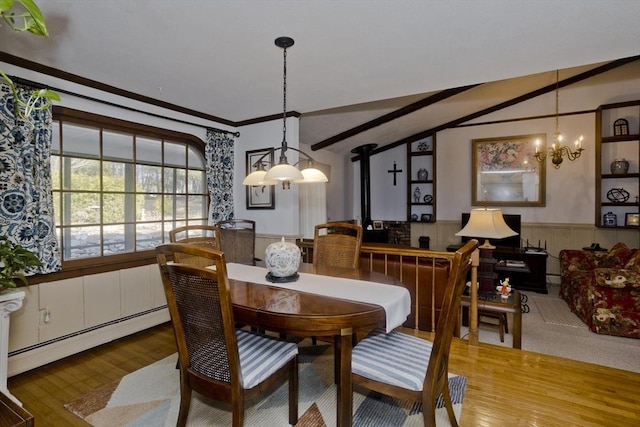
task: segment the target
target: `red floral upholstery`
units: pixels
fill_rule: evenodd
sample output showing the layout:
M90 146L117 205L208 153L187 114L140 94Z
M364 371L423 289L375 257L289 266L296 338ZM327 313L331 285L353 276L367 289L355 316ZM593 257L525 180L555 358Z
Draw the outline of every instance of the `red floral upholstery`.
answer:
M564 250L560 251L561 277L560 296L567 302L571 310L576 314L596 333L629 337L640 338L640 249L630 249L623 243L616 243L609 252L598 252L579 250Z

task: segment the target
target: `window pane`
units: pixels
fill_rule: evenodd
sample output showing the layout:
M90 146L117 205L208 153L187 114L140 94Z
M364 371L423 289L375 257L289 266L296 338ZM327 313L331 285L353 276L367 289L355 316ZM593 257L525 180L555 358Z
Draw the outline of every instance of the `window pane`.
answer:
M50 158L52 186L53 190L60 190L60 174L61 172L60 157L53 154Z
M188 211L188 219L206 218L207 214L206 215L207 209L207 198L203 196L189 196Z
M205 169L204 159L202 154L195 147L189 146L188 149L188 165L190 169L196 168L197 169Z
M140 163L144 163L149 164L149 163L158 165L162 164L162 145L160 140L146 138L140 137L136 137L136 161Z
M163 196L163 205L164 211L163 218L166 220L171 220L175 219L175 214L174 216L175 208L175 196L167 195L168 196Z
M150 223L138 224L136 228L136 250L150 250L163 243L162 223L159 222L155 223Z
M177 143L165 142L164 151L164 159L165 165L178 167L182 168L186 168L186 145Z
M137 173L137 179L136 179L138 190L139 191L147 193L161 193L162 175L162 168L158 166L137 165L136 169Z
M79 192L77 193L69 193L65 194L65 198L66 202L62 209L66 209L63 221L63 225L100 224L100 193L87 193Z
M175 199L174 212L175 216L177 219L181 219L186 218L186 196L180 195L176 195L174 201Z
M67 234L71 236L70 240L65 244L68 246L69 254L69 259L83 258L100 256L100 226L93 226L91 227L70 227Z
M138 196L143 198L142 208L139 212L136 219L143 221L152 221L161 219L161 209L162 197L155 194L146 194Z
M60 131L59 133L60 126L58 121L54 121L52 124L52 138L51 153L54 154L60 154Z
M72 158L65 158L63 165L64 181L62 186L66 189L86 191L100 191L100 160L95 160Z
M206 193L205 172L203 171L192 170L188 170L188 191L191 195L196 193L201 194Z
M164 193L173 193L174 191L175 175L175 169L171 168L166 168L165 166L164 171Z
M175 169L175 187L174 192L177 193L186 193L186 170L179 169Z
M103 250L105 255L116 254L118 253L131 252L126 250L125 241L125 225L109 225L103 227L103 232L104 246Z
M110 191L125 192L125 168L130 165L126 165L125 163L120 163L104 161L103 164L103 191Z
M103 158L113 160L118 160L133 161L133 135L114 132L105 130L103 133Z
M120 223L125 222L125 194L114 194L103 194L103 224L116 223Z
M98 129L75 124L64 123L62 130L62 149L66 156L76 155L82 157L98 158L100 154L100 130Z

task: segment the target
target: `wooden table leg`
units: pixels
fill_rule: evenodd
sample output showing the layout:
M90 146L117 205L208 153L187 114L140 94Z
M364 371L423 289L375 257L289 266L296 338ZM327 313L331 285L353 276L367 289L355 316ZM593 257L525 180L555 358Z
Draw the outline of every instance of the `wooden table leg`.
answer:
M513 316L514 320L512 327L513 339L513 348L521 349L522 323L522 312L520 298L520 294L518 291L514 291L514 300L515 298L514 304L516 305Z
M352 389L351 372L352 350L352 341L353 329L343 329L339 338L340 342L340 369L337 387L337 427L350 427L352 424Z

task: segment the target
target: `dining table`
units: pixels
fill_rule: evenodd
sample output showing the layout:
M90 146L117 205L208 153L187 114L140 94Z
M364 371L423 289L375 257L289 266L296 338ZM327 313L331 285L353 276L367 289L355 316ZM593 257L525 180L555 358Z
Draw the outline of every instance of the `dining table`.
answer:
M268 271L265 267L228 263L227 269L235 322L274 332L304 337L332 337L336 347L337 426L344 427L352 425L352 387L351 376L352 340L358 330L365 331L383 327L389 332L404 323L410 312L411 299L408 290L392 277L365 269L349 269L329 267L317 267L310 264L301 264L296 281L273 283L267 279Z

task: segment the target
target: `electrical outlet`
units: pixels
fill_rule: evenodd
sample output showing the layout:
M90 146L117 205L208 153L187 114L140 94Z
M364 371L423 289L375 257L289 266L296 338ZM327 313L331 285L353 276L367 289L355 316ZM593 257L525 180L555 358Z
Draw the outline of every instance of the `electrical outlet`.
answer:
M51 322L51 312L49 308L44 308L46 309L41 310L40 317L40 324L43 325L50 324Z

